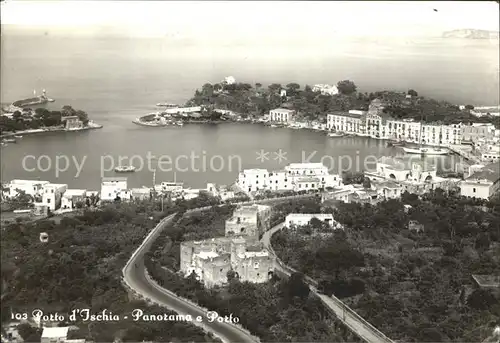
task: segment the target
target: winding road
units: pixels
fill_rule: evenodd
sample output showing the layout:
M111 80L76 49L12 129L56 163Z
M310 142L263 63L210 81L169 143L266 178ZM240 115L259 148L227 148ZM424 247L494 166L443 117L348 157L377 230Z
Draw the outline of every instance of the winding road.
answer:
M158 285L155 281L151 279L146 270L144 263L144 254L149 251L153 243L165 228L171 223L176 214L172 214L161 221L147 236L142 243L132 255L122 271L123 275L123 282L127 288L144 299L170 309L182 315L190 315L194 318L200 316L207 319L207 310L189 301L178 296L174 293ZM205 319L201 324L193 320L193 324L201 326L204 330L212 333L225 342L230 343L256 343L261 341L256 337L252 336L249 332L234 324L221 322L209 322ZM264 204L269 203L275 203L300 198L310 197L315 195L302 195L287 197L261 200L257 201L237 203L240 205L250 205L256 203ZM186 215L210 209L212 207L209 206L186 211Z
M162 231L166 227L170 224L175 215L171 215L163 220L151 232L146 238L141 246L136 250L123 270L123 278L125 283L142 297L153 302L168 308L182 315L190 315L194 318L201 315L204 319L203 323L198 324L206 330L213 333L222 340L229 343L252 342L259 342L259 340L235 325L215 321L210 323L206 320L207 316L207 311L194 304L179 297L176 294L165 289L156 284L147 274L144 264L144 255L150 248L152 244ZM198 212L204 209L197 209ZM197 324L194 320L192 324Z
M319 293L315 285L318 283L306 276L305 280L308 284L311 291L315 293L321 300L337 317L341 321L359 337L368 343L392 343L394 342L365 320L336 297ZM271 242L272 235L284 227L284 223L281 223L272 228L264 234L261 240L263 244L275 258L275 269L282 273L289 276L296 271L292 268L285 265L277 256L272 247Z

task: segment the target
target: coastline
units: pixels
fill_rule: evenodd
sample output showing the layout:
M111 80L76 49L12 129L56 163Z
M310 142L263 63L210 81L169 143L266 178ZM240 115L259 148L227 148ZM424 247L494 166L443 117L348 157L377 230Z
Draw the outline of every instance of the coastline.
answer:
M10 133L5 133L1 135L0 134L0 138L6 138L13 137L18 135L22 135L24 136L40 134L46 133L57 132L76 132L85 131L104 128L102 127L104 126L97 124L92 125L94 126L83 127L85 128L70 130L72 129L61 128L57 128L51 129L47 128L43 129L34 129L18 131Z

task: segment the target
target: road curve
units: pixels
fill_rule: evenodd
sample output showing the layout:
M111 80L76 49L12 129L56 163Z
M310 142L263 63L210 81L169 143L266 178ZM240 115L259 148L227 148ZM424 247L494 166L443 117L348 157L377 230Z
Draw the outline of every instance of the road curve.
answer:
M310 278L306 277L306 281L308 284L311 291L315 293L330 310L348 327L357 335L367 343L393 343L393 341L391 340L361 317L337 298L332 296L332 297L319 293L317 289L310 283L314 282ZM271 242L272 235L283 228L284 223L281 223L272 228L263 235L261 241L264 245L276 259L275 268L287 275L291 275L294 271L293 269L283 264L274 251Z
M171 215L158 224L151 232L140 247L136 250L123 270L124 280L127 285L139 294L180 314L185 315L190 315L194 318L201 315L204 319L202 325L205 330L210 331L225 342L236 343L259 342L259 340L244 331L238 327L227 323L213 322L211 323L206 320L206 311L179 297L173 293L159 286L147 275L144 263L144 256L161 232L175 216ZM197 209L198 212L203 209Z
M198 316L206 317L207 310L179 297L175 293L163 288L151 279L146 270L144 263L144 255L148 251L155 240L174 218L176 214L172 214L164 219L150 232L142 243L132 255L122 271L123 277L123 281L126 286L143 297L183 315L191 315L194 319ZM225 342L230 343L259 343L260 340L238 326L227 323L213 322L211 323L205 320L200 325L207 331L211 332ZM291 196L279 198L266 199L236 203L234 205L248 205L257 203L266 204L277 203L293 199L313 197L316 195L305 194L303 195ZM186 211L186 215L210 209L211 205ZM192 324L198 324L194 320ZM225 205L221 203L220 207Z

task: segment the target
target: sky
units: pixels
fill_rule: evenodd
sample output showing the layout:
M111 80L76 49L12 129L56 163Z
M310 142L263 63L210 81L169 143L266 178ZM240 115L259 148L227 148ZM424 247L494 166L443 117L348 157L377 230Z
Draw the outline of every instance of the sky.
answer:
M279 39L292 36L296 39L320 39L324 37L381 36L440 36L443 31L465 28L499 31L499 4L493 1L443 2L438 1L426 2L422 1L362 2L306 1L302 2L278 1L245 2L241 1L206 1L200 2L184 1L146 2L124 1L39 1L8 0L1 3L1 19L3 34L16 33L41 33L53 35L103 35L137 37L170 37L184 39L193 37L230 40Z

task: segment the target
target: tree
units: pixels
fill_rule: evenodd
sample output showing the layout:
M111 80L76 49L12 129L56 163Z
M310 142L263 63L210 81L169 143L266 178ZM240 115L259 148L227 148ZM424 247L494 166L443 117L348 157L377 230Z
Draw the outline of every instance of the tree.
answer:
M371 182L369 178L368 177L364 177L363 182L362 184L364 188L369 189L371 188Z
M64 105L62 108L62 116L74 116L76 115L76 111L71 107L73 106L68 105Z
M297 94L297 92L300 88L300 85L297 83L290 83L286 85L287 90L287 94L290 96L293 96Z
M337 87L340 93L345 95L349 95L354 93L355 91L356 93L357 86L352 81L348 80L342 80L337 83Z
M281 84L276 83L272 83L272 84L268 86L269 91L272 93L273 93L280 92L278 91L282 88Z
M261 90L259 89L263 86L262 85L261 83L255 83L255 87L257 90Z
M407 94L412 96L413 97L418 97L418 94L415 90L411 89L409 90L408 90Z
M296 296L302 299L303 299L307 298L310 292L309 286L304 282L304 278L303 274L299 273L293 273L288 281L287 286L287 295L291 298L295 297Z
M467 299L467 305L474 309L479 310L486 310L492 307L498 303L498 299L494 296L490 290L481 289L477 289L471 293Z
M469 104L467 105L465 105L465 109L469 110L473 110L474 108L474 106Z

